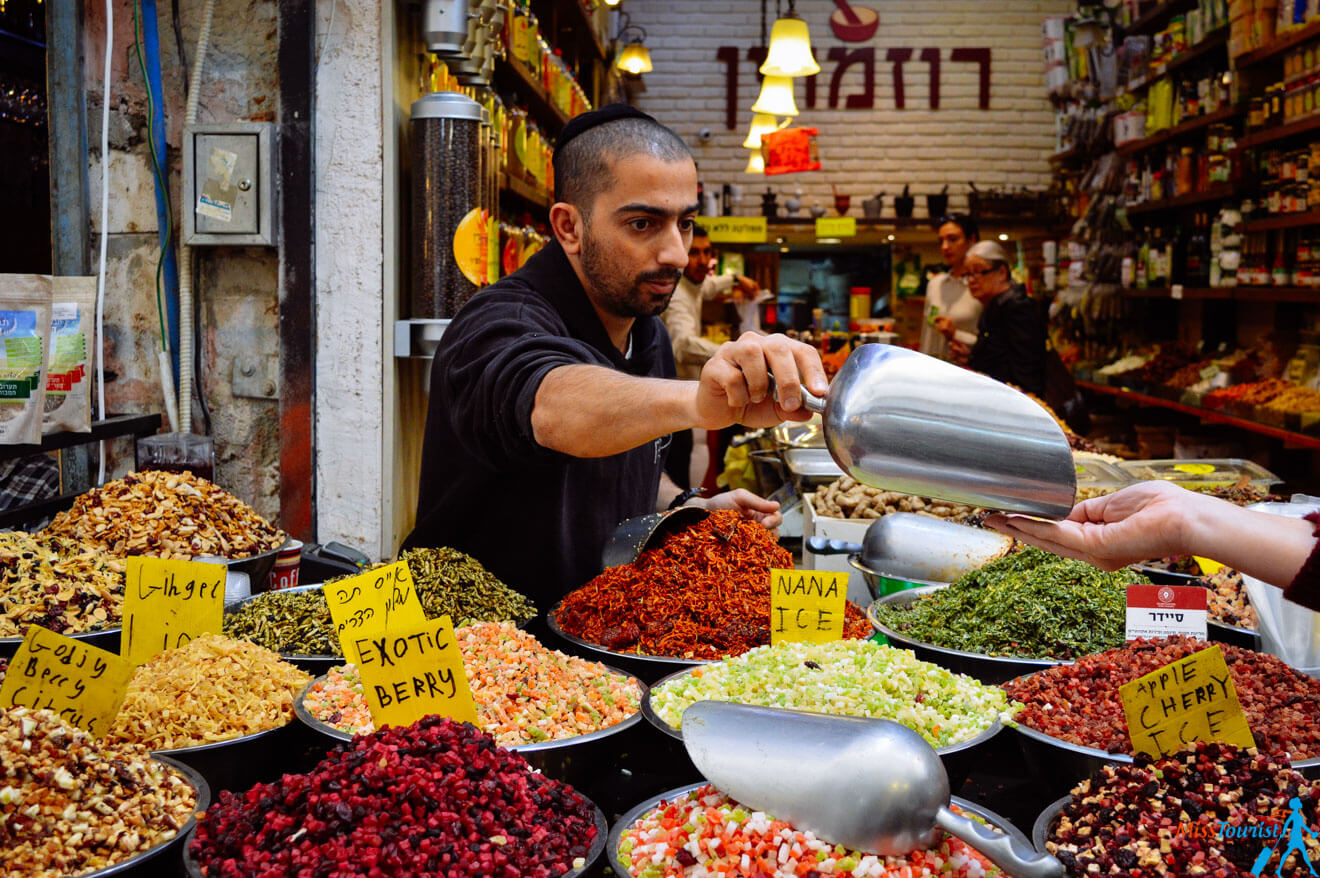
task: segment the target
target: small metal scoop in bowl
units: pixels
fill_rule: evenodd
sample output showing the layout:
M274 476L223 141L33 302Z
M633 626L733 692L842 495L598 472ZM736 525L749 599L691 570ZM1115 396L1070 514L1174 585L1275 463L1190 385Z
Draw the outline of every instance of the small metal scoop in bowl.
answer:
M670 510L635 517L622 521L611 534L602 551L602 568L631 564L645 550L660 544L664 537L708 518L709 511L701 507L681 506Z
M995 532L913 513L895 512L876 519L867 529L861 544L810 536L806 542L807 549L815 554L855 554L863 568L903 578L939 582L949 582L1006 554L1012 548L1013 538Z
M993 509L1061 520L1072 510L1076 491L1076 473L1070 446L1062 430L1047 411L1024 394L996 380L937 359L893 345L864 344L855 349L831 383L827 397L820 399L801 387L805 407L822 415L827 448L840 467L859 482L879 488Z
M827 841L866 852L900 856L934 843L940 829L961 839L1016 878L1059 878L1065 870L1055 857L1037 853L1010 837L951 811L948 777L937 754L918 733L889 720L819 714L725 702L701 701L682 713L684 745L697 768L718 789L745 805L774 815Z

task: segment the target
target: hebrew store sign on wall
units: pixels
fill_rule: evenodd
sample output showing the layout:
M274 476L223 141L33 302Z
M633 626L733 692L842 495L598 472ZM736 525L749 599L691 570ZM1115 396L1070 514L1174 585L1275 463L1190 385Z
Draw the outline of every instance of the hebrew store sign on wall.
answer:
M883 106L891 100L894 109L903 110L911 106L939 110L941 103L941 74L946 65L976 65L979 75L978 108L985 110L990 106L991 52L990 47L956 47L922 46L881 48L873 44L883 27L877 11L840 2L830 15L827 29L813 21L814 51L822 72L805 78L805 103L808 110L823 105L830 109L863 110ZM726 44L717 49L717 59L725 65L726 95L726 128L737 129L737 110L741 101L738 78L739 66L745 59L758 69L765 59L766 47L743 48ZM904 72L913 64L926 65L929 73L927 95L908 95ZM843 94L843 78L854 67L859 68L862 79L861 90ZM877 85L877 66L888 69L889 96L878 94L885 84Z

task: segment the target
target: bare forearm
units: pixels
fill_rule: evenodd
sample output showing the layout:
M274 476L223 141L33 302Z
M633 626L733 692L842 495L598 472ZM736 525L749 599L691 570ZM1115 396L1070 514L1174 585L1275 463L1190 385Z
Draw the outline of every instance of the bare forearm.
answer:
M1266 582L1285 588L1295 577L1315 546L1314 527L1310 522L1238 508L1228 504L1211 506L1207 504L1188 529L1190 553L1210 558Z
M575 365L556 368L546 374L537 392L531 419L535 440L544 447L577 457L592 458L618 454L675 431L691 428L696 422L695 406L697 382L631 376L605 367Z

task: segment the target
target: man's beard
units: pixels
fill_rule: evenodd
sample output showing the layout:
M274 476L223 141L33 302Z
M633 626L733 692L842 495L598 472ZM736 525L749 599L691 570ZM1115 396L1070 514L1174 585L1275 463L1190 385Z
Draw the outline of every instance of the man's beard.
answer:
M627 266L611 258L605 247L599 245L588 230L583 238L582 253L583 270L598 300L597 304L619 317L637 319L657 316L665 310L672 296L672 289L669 295L658 298L643 289L643 284L654 282L677 284L682 273L676 268L641 273L629 278Z

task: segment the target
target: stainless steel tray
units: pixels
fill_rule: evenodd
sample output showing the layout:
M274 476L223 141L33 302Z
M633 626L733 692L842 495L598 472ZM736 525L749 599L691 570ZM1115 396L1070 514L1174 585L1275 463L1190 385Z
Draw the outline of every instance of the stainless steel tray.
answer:
M654 808L662 801L669 801L699 788L705 784L692 784L670 790L649 798L622 815L611 829L608 841L609 860L606 864L618 875L627 878L632 875L631 869L625 865L627 861L620 859L619 848L623 834L643 815ZM994 812L953 795L951 801L965 812L978 816L995 828L1014 838L1025 846L1030 844L1026 836L1006 819Z
M867 608L867 616L874 628L882 634L895 646L912 650L917 658L934 663L958 673L962 673L988 684L997 684L1028 673L1070 662L1061 660L992 656L949 648L918 641L888 627L877 619L873 609L879 606L906 605L946 587L946 584L905 590L881 598Z

